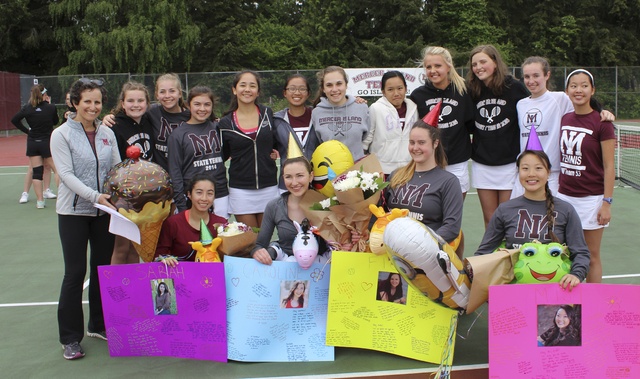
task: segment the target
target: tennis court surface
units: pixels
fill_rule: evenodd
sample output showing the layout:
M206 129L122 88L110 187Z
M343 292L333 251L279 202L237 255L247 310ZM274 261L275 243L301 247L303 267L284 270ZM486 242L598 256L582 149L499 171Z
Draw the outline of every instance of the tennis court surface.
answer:
M10 137L0 139L0 171L0 202L2 206L0 236L2 243L0 250L0 321L3 327L0 354L1 376L7 378L91 377L96 378L131 377L179 377L252 378L274 377L345 378L378 376L388 378L424 378L436 369L435 365L369 350L336 348L335 362L267 363L214 362L155 357L110 358L106 342L86 337L82 343L87 357L76 361L64 361L58 340L56 308L63 272L62 255L58 234L54 200L47 200L46 209L36 209L33 190L29 204L18 204L25 172L24 139ZM605 231L602 251L605 283L626 284L640 284L640 256L636 253L640 240L637 224L640 219L637 207L640 202L640 190L616 187L614 195L613 218L611 226ZM467 315L460 318L456 343L453 378L488 378L487 305L478 310L479 314ZM470 192L465 202L463 228L466 238L466 256L471 255L479 243L483 232L482 218L477 196Z

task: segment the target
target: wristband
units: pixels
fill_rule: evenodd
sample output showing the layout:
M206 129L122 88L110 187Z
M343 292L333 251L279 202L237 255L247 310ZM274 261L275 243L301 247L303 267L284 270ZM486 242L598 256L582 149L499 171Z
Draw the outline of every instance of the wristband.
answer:
M611 205L613 201L613 198L611 197L606 197L602 199L605 203L606 202Z

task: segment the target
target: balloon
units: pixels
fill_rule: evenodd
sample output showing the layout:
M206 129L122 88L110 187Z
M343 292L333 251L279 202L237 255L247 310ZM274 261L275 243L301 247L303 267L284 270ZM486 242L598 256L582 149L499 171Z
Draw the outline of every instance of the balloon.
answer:
M570 272L571 263L568 257L568 254L564 254L566 247L558 243L543 244L537 241L523 244L520 250L519 258L514 267L515 283L525 283L529 284L559 282L562 277Z
M331 169L335 175L339 175L351 167L354 163L352 155L346 145L336 140L331 140L322 143L314 151L311 158L311 163L313 168L314 178L312 184L314 188L327 197L334 197L334 190L329 175L329 169Z
M408 215L409 211L410 210L394 208L389 213L385 213L383 208L370 203L369 209L373 215L377 216L377 219L371 228L369 239L369 245L371 252L378 255L382 254L386 254L387 250L383 240L383 236L384 230L390 221L400 217L404 217Z
M464 310L468 302L470 287L470 281L463 269L462 263L449 245L439 236L429 228L420 222L407 217L401 217L390 221L384 230L383 239L390 259L402 276L416 289L434 301L445 305L453 309Z

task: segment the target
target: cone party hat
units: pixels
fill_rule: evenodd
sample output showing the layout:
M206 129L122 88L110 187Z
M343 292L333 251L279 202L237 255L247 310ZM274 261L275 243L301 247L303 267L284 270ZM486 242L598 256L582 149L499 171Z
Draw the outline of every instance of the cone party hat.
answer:
M422 121L431 126L437 128L441 109L442 105L442 101L440 101L423 117Z
M540 141L536 130L534 125L532 124L530 129L530 133L527 142L525 150L542 151L543 151L543 148Z
M289 159L303 156L303 154L297 142L292 133L289 134L288 148L287 155L287 159Z
M201 232L200 241L204 247L205 246L212 244L213 238L211 233L203 219L201 219L200 224L200 230Z

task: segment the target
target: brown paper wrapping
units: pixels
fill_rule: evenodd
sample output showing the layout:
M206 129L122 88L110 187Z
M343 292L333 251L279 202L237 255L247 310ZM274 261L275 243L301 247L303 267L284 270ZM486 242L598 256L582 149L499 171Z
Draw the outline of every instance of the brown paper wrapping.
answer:
M243 233L231 236L225 236L217 235L222 241L220 245L217 250L221 253L226 255L243 256L249 256L249 251L255 244L257 238L257 234L252 231L247 232L243 232Z
M471 267L473 274L473 280L471 286L468 305L465 313L470 314L488 300L488 287L492 285L508 284L512 282L514 278L514 273L513 268L519 257L519 249L507 249L501 248L490 254L469 257L465 259L464 267Z
M364 194L362 188L354 188L344 191L335 190L335 196L341 204L352 204L357 203L364 200ZM335 189L335 184L333 188Z

